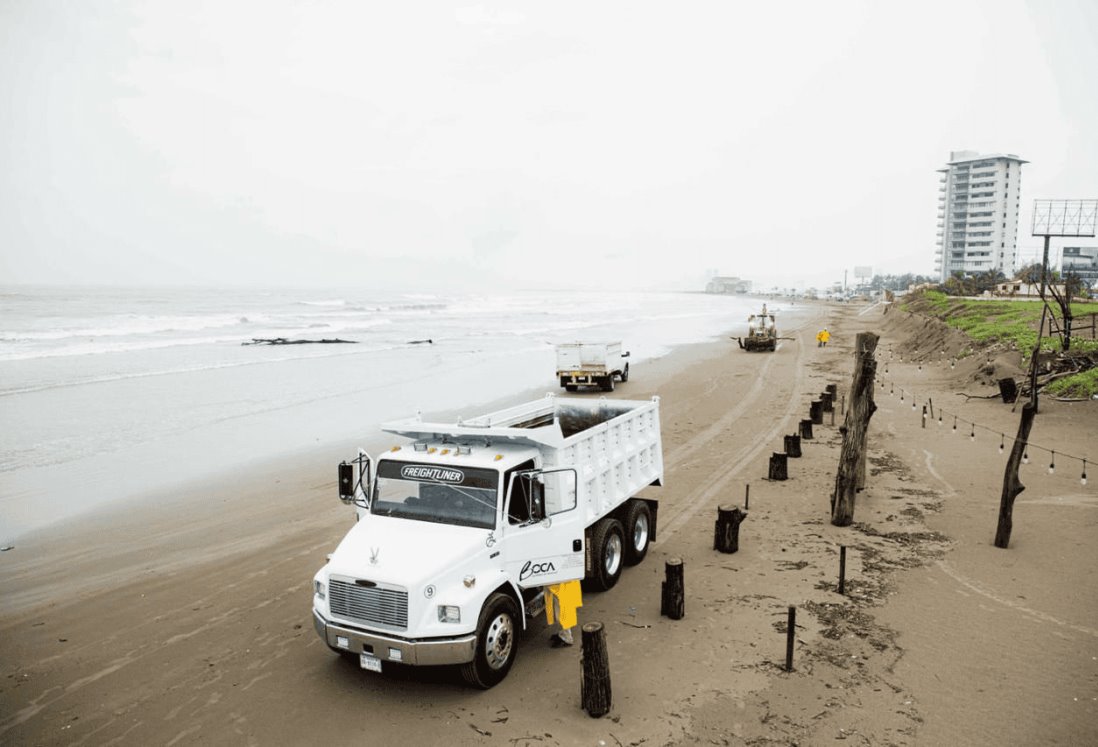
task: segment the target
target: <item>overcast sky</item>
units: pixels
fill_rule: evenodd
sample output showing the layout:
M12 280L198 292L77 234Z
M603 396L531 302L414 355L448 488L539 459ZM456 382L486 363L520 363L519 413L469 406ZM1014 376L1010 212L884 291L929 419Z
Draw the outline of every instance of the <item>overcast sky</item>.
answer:
M473 288L550 286L697 287L708 269L784 286L825 283L862 264L881 272L933 272L939 174L951 150L1014 153L1031 162L1023 168L1023 249L1038 245L1027 234L1034 197L1098 197L1098 4L1092 0L885 3L877 2L545 2L539 3L313 2L0 1L0 282L349 284Z

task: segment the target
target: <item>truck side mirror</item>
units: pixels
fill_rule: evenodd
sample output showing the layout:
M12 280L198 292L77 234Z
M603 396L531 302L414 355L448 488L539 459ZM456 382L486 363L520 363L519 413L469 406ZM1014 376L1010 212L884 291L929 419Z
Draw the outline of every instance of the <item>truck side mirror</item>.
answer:
M355 490L353 468L353 464L343 461L338 466L338 479L339 497L342 502L346 504L353 500Z
M630 357L630 353L629 351L625 351L627 352L622 353L621 357L624 358Z

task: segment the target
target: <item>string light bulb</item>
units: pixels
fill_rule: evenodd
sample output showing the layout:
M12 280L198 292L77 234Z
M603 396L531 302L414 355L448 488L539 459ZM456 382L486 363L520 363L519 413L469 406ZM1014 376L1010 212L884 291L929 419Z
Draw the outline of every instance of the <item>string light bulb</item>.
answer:
M970 436L970 440L974 442L976 437L974 424L973 422L971 429Z
M1055 451L1051 451L1051 459L1048 471L1049 475L1054 474L1055 468Z
M1080 482L1084 487L1087 483L1087 479L1086 466L1087 462L1084 458L1083 463L1082 473Z
M943 423L943 419L942 412L940 409L939 414L939 416L937 421L937 425L942 428Z
M1027 446L1024 451L1022 461L1023 464L1028 464L1029 462L1028 451L1028 446Z
M957 429L957 417L955 416L953 425L952 430L954 434L956 433Z
M911 407L913 411L916 410L916 403L914 397L913 397L911 405Z
M1003 454L1005 445L1005 435L1001 435L1001 440L1000 444L998 448L999 454Z

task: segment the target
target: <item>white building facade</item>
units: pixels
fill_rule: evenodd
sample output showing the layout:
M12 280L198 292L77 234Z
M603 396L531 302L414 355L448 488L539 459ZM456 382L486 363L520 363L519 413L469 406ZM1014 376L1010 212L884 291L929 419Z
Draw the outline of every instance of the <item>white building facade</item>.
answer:
M936 268L943 283L957 271L970 275L999 270L1010 277L1015 270L1017 261L1017 237L1020 203L1021 167L1027 162L1012 154L992 154L982 155L972 151L953 151L945 168L941 169L936 259Z

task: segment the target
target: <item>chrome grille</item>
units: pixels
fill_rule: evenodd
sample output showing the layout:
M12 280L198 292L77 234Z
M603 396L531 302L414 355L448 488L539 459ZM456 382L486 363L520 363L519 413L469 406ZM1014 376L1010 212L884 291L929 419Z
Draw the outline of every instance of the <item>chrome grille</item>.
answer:
M400 590L361 586L352 583L336 580L330 580L329 589L330 606L332 614L366 623L407 630L408 606L408 596L406 591Z

